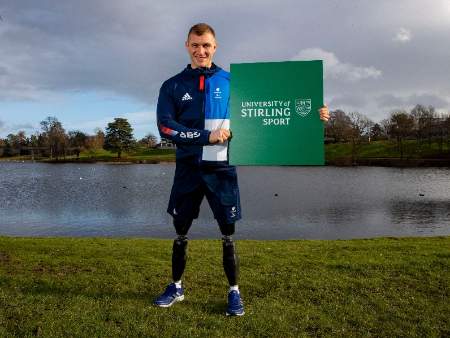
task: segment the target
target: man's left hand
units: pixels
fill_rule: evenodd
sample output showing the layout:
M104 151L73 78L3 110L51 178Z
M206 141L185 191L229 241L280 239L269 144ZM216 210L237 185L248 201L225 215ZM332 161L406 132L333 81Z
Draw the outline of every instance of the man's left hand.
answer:
M329 120L330 116L329 111L327 105L324 105L323 107L318 110L320 115L320 119L324 122L327 122Z

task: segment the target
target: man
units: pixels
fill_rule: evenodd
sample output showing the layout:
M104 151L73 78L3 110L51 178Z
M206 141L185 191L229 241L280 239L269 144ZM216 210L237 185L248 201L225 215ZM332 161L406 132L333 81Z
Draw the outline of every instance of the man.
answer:
M229 73L214 64L213 59L217 47L213 28L206 24L200 23L191 27L185 44L191 63L180 73L164 82L160 90L157 108L157 118L160 135L173 141L177 146L175 175L167 211L172 215L177 237L174 241L172 255L172 281L161 295L154 302L156 306L168 307L184 299L184 291L180 281L186 264L187 234L193 220L198 217L201 201L205 195L222 232L223 254L223 267L230 286L226 314L240 316L244 314L244 308L238 286L238 258L232 236L235 231L235 222L241 218L241 209L236 171L235 167L228 164L228 143L231 138L229 127ZM325 106L320 111L321 119L328 120L328 110Z

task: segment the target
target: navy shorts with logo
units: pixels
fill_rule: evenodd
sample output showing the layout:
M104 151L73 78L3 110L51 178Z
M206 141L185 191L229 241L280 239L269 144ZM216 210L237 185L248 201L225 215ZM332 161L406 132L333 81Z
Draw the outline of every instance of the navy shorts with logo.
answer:
M179 163L177 163L174 180L172 188L167 212L177 219L184 220L194 219L198 218L201 203L205 195L216 219L221 224L228 224L233 223L241 218L241 211L239 191L236 170L235 166L208 166L202 167Z

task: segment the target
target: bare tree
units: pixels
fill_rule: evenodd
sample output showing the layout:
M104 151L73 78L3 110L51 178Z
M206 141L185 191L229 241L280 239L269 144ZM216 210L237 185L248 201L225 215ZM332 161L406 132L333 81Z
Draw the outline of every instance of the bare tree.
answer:
M396 138L398 147L400 153L400 157L403 158L404 151L403 142L407 137L413 135L414 122L414 118L405 111L395 111L391 113L390 122L390 126L389 135Z
M359 154L361 144L364 139L368 139L370 133L370 129L373 122L369 118L362 114L358 112L351 112L349 116L351 127L348 131L348 136L351 142L352 146L352 162L356 162L356 160Z
M431 141L436 128L436 120L437 116L434 107L430 106L427 107L419 104L417 104L410 112L412 118L414 122L414 129L418 142L423 141L421 140L427 139L430 146Z
M65 155L66 150L68 141L67 136L64 129L61 124L56 117L47 117L46 119L40 122L43 133L42 135L46 142L50 150L50 157L52 159L54 155L57 161L60 155Z
M326 134L328 138L334 139L334 142L338 142L349 141L348 136L351 129L351 121L344 111L340 110L330 111L330 118L326 125Z

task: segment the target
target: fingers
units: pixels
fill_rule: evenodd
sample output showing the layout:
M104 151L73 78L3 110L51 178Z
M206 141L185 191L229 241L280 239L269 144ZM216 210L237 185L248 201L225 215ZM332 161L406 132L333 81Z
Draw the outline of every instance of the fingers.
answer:
M325 103L323 107L319 109L320 118L322 121L327 122L328 121L330 117L328 108L326 104Z
M229 139L231 134L230 135L230 131L227 129L217 129L210 132L209 142L213 144L216 143L223 143Z
M227 129L220 129L222 132L222 134L225 138L225 140L229 138L230 136L230 131Z

